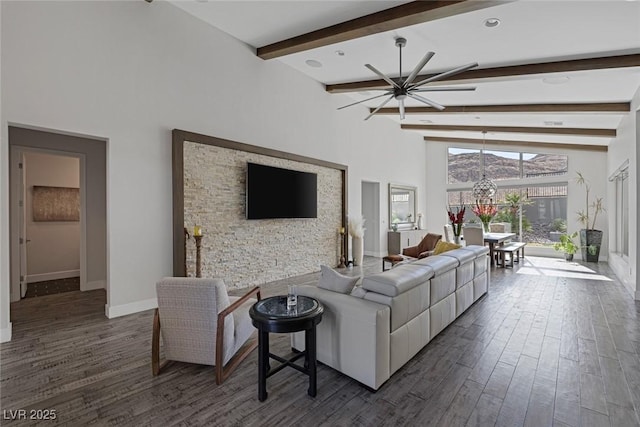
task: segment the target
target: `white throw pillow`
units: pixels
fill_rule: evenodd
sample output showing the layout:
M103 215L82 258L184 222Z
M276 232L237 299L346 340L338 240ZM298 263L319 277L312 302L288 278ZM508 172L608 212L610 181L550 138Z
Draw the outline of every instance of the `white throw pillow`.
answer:
M349 294L352 290L359 278L358 276L354 277L346 276L339 273L327 266L321 264L321 276L317 286L324 289L344 294Z

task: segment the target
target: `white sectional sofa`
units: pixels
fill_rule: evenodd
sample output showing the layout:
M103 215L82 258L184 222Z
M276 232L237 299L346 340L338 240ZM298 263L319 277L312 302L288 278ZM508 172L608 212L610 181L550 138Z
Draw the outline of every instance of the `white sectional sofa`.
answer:
M483 295L487 292L489 283L488 248L481 246L469 246L400 265L385 272L364 277L361 287L357 287L351 294L344 294L313 286L298 286L298 294L317 298L324 306L323 319L317 327L317 360L376 390L438 334ZM304 350L304 333L292 334L292 346L298 350Z

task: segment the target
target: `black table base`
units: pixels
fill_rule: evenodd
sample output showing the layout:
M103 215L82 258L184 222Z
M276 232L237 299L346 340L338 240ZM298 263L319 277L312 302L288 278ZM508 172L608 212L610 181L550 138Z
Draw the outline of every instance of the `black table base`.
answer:
M292 357L287 359L269 352L269 331L259 331L259 349L258 396L260 401L266 400L268 396L266 388L266 379L280 371L286 367L290 367L304 374L309 376L308 396L315 397L317 393L317 371L316 348L316 334L315 325L312 328L305 330L305 351L296 354ZM270 363L271 358L281 363L277 367L271 368ZM293 363L304 357L304 366Z
M266 388L266 379L288 366L310 377L309 378L308 396L316 397L317 389L316 329L316 325L322 320L323 308L317 300L303 296L298 297L298 310L292 312L286 311L286 296L276 296L258 302L251 308L250 313L253 325L258 329L258 397L260 401L266 400L268 395ZM305 351L296 354L292 357L287 359L269 352L269 333L289 333L305 331ZM278 366L271 368L270 359L280 362ZM304 366L294 363L304 357Z

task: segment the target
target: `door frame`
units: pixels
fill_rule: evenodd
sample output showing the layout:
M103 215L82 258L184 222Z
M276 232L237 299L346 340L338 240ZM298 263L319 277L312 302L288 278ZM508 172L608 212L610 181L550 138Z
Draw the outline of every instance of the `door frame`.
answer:
M86 266L87 262L86 251L87 244L86 229L86 154L59 150L45 149L15 145L10 145L10 162L9 169L10 177L10 293L12 302L21 300L20 283L20 277L23 247L25 248L24 255L26 256L26 234L24 238L24 244L22 248L19 241L20 237L21 220L26 217L25 206L19 207L18 202L20 195L20 184L21 174L18 164L23 158L25 152L34 152L75 158L79 158L80 232L80 291L87 290L87 271Z
M364 218L368 220L368 224L366 228L371 231L371 232L374 237L373 251L369 250L370 251L365 250L364 254L368 256L381 257L386 255L382 253L381 216L381 208L380 204L381 200L380 193L381 183L377 181L363 179L361 182L361 212ZM373 218L367 218L364 211L365 201L365 194L362 190L365 185L370 185L377 189L377 200L373 200L374 211L373 214Z

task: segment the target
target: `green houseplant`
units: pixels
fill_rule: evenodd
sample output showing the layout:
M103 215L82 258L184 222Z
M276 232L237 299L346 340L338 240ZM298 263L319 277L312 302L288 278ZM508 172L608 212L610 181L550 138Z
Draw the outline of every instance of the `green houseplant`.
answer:
M585 188L586 192L585 205L585 209L578 212L578 220L585 226L580 231L580 243L582 259L588 262L598 262L600 249L602 241L603 231L595 229L597 215L605 211L604 205L602 197L596 197L590 204L590 185L581 172L577 172L576 182Z
M559 238L559 242L555 243L552 247L557 251L562 251L565 255L566 261L572 261L574 255L577 251L578 247L572 239L577 238L578 232L575 232L571 234L561 234Z

